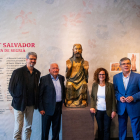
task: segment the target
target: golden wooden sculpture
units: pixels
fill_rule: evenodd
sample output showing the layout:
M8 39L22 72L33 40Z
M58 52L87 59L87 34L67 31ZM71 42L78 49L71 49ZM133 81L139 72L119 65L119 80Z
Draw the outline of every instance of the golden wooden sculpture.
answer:
M83 59L82 54L82 48L81 44L74 44L73 49L73 55L70 59L66 61L66 77L67 81L66 86L66 96L65 103L66 107L86 107L87 105L87 90L88 74L88 70L89 66L88 62Z

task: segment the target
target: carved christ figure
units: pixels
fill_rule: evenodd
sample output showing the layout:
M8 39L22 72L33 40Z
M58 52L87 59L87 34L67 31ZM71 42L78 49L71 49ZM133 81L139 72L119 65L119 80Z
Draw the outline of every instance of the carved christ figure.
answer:
M83 59L82 54L82 48L81 44L74 44L73 49L73 55L70 59L66 61L66 77L67 81L66 86L66 97L65 101L66 107L86 107L87 105L87 91L88 73L89 66L88 62Z

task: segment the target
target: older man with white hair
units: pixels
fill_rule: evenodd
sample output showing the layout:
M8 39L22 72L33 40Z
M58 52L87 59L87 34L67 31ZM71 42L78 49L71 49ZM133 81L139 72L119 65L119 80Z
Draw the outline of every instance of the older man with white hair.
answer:
M63 101L64 103L65 93L64 78L65 77L59 74L59 69L58 64L54 63L51 63L49 71L51 73L42 77L41 77L39 89L40 89L39 96L39 109L40 113L42 116L42 140L48 140L49 131L51 123L52 121L52 140L59 140L59 136L61 120L62 106Z

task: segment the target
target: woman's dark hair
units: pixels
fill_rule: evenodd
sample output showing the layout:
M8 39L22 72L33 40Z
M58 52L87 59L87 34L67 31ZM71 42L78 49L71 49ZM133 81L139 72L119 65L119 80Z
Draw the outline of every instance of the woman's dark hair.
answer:
M105 73L105 82L106 84L109 80L109 78L108 71L106 69L102 68L99 68L95 71L94 76L93 78L96 83L99 83L99 80L98 76L101 71L104 71Z

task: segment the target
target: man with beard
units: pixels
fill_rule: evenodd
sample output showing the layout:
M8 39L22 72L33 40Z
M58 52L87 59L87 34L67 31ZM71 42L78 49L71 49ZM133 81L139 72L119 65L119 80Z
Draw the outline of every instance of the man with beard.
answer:
M82 48L81 44L74 44L73 49L73 55L70 59L66 61L66 76L67 80L66 87L66 96L65 103L67 107L86 107L87 105L87 90L88 74L88 70L89 66L87 61L84 60L81 54L82 54Z
M40 72L36 69L34 67L35 63L36 65L37 54L33 52L29 52L26 56L26 65L13 71L10 81L9 85L9 89L8 87L10 93L13 98L12 103L13 109L14 107L15 124L13 138L15 140L21 140L22 138L22 133L23 123L24 125L24 138L25 140L29 140L31 135L31 128L33 115L34 109L37 109L38 107L38 97L39 87L38 87L40 76Z

